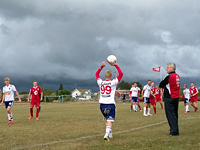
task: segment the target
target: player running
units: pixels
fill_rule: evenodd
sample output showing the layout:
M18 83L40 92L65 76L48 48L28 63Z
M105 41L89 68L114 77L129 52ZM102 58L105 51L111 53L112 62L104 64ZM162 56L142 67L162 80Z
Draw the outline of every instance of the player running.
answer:
M160 102L161 108L162 109L163 109L162 98L162 93L158 85L156 85L156 102Z
M189 109L190 95L190 91L187 87L187 84L184 84L184 85L183 89L184 87L183 93L185 98L184 101L184 105L186 109L184 113L186 113L190 112Z
M198 89L195 87L193 82L191 82L191 88L189 89L190 91L190 95L191 99L190 100L191 106L193 106L195 110L194 112L197 112L198 108L197 107L198 93L199 93Z
M150 98L151 104L153 107L154 111L154 115L158 115L156 113L156 88L153 86L155 85L153 81L151 84L151 91Z
M151 80L148 80L147 83L148 84L144 86L142 92L142 98L144 102L144 110L143 115L146 116L150 116L153 114L150 114L150 102L151 104L150 100L149 96L150 97L151 88L150 84L151 86Z
M8 115L8 121L9 119L8 125L12 125L13 123L13 115L11 111L12 106L13 108L14 101L15 99L14 94L15 92L19 100L20 103L21 101L21 99L18 92L17 91L15 86L10 84L10 79L7 77L5 78L4 79L5 86L3 88L3 98L1 104L5 103L5 107L7 111Z
M134 83L132 86L132 87L129 92L129 94L131 102L131 112L133 109L136 113L137 112L138 102L138 95L140 92L141 91L139 87L137 87L137 83Z
M105 141L109 141L109 138L112 138L112 125L115 119L116 112L115 99L115 93L117 85L120 81L123 75L122 71L116 63L108 63L112 66L115 66L118 71L119 74L118 77L112 80L112 72L111 70L107 70L105 73L105 79L107 80L102 80L99 75L101 71L105 66L105 62L103 62L99 69L97 71L95 75L96 75L97 84L99 85L100 91L100 97L99 101L100 105L100 109L103 115L106 119L107 123L106 124L106 132L104 138Z
M38 115L39 117L40 105L40 101L44 100L43 99L43 93L40 87L38 86L37 85L37 81L33 81L33 86L30 90L29 96L28 99L28 103L30 100L31 95L32 97L30 105L30 112L31 116L28 118L29 120L33 118L33 110L34 104L37 109L36 114L36 118L34 119L39 120ZM40 97L41 94L41 99Z

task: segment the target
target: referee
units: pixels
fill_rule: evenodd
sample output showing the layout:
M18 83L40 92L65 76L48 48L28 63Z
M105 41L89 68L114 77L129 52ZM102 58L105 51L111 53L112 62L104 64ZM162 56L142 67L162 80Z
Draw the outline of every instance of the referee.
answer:
M168 75L165 79L161 81L159 87L164 89L164 95L165 111L168 122L170 127L170 131L169 135L172 136L177 136L179 135L178 120L178 109L180 93L180 76L175 72L176 68L176 65L173 63L168 63L166 71L167 71Z

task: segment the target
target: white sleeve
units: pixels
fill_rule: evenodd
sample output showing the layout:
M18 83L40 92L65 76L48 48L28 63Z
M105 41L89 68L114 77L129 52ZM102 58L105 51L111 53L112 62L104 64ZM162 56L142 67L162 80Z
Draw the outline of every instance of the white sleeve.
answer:
M143 90L146 90L147 88L147 86L145 86L144 85Z
M12 84L12 88L15 93L17 91L15 86L13 85Z
M100 85L102 81L102 79L100 77L97 81L97 83L100 87Z
M112 80L112 84L116 86L119 82L117 78Z
M3 93L5 93L5 88L3 86Z

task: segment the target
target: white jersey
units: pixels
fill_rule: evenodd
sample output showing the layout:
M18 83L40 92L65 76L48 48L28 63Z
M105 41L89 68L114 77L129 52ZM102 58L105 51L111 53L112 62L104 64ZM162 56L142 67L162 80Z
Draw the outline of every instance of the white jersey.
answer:
M109 81L103 81L100 77L97 81L98 86L99 84L100 92L100 96L99 103L104 104L115 104L115 94L117 85L119 82L117 78Z
M143 89L144 90L144 94L143 97L145 98L149 98L150 96L151 90L151 86L147 85L145 85Z
M4 86L3 89L3 94L5 94L5 101L14 101L14 93L16 90L15 86L10 84L8 85L10 86Z
M138 92L139 94L140 88L138 87L132 87L130 90L131 94L131 97L138 97Z
M190 98L190 90L186 88L184 91L183 89L183 91L185 98L189 100Z

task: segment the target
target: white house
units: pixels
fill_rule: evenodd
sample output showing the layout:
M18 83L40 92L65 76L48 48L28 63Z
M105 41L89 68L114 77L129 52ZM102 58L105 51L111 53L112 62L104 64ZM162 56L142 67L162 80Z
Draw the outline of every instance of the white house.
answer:
M80 100L90 100L91 98L91 90L89 89L74 89L72 92L72 97L75 98L79 97Z

